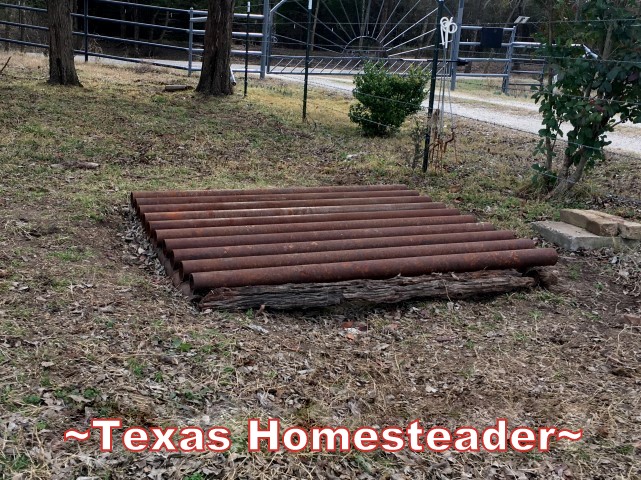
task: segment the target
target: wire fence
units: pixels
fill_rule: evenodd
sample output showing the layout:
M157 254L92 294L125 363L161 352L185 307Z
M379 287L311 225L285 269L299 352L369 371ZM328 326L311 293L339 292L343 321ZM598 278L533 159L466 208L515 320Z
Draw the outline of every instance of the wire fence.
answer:
M91 56L164 66L186 70L190 73L199 69L194 63L204 52L199 44L205 31L197 25L204 22L207 12L129 3L117 0L92 0L108 4L151 10L164 13L165 24L149 23L91 15L89 0L84 0L82 12L73 14L77 27L83 27L73 35L81 38L82 48L75 50L87 58ZM525 65L532 63L543 65L540 71L523 71L531 78L537 78L536 84L510 84L509 91L514 94L531 95L537 92L556 98L565 98L605 105L612 104L640 107L640 102L613 98L605 99L595 96L587 98L561 91L547 90L542 83L547 68L558 60L567 61L566 57L549 55L537 50L526 55L512 55L508 58L493 58L475 48L458 49L458 56L449 58L444 50L444 59L438 60L437 76L440 81L440 109L445 105L445 78L456 75L465 78L466 73L456 73L459 57L488 65L492 62L515 62ZM253 11L248 4L247 14L235 14L235 37L243 43L244 50L232 50L232 55L245 56L245 81L249 73L265 73L265 65L258 69L248 69L250 52L254 58L265 54L265 42L279 44L283 47L304 45L308 42L275 33L264 39L264 29L261 34L255 31L266 18L258 11L261 6L258 1ZM306 57L291 55L274 55L273 73L334 75L339 69L342 73L357 74L368 57L323 56ZM188 54L188 64L170 63L111 54L91 49L91 40L100 40L120 44L166 49ZM120 24L124 28L146 28L184 37L182 44L162 42L162 36L156 41L130 39L99 34L96 25L105 24ZM29 23L21 16L18 21L0 20L5 29L34 30L41 38L46 29L41 20ZM452 119L456 117L485 123L499 129L504 129L540 138L539 134L519 128L455 113L450 110L449 114ZM505 76L509 77L508 67L500 74L488 73L487 77L503 78L502 87L474 83L474 88L495 93L499 90L506 91ZM426 59L409 60L401 58L397 59L378 58L389 65L407 65L418 64L424 70L433 64ZM315 37L314 48L326 52L340 44L321 33ZM605 63L613 65L639 65L638 61L630 60L591 58L586 56L579 61ZM11 8L41 16L46 13L46 9L20 5L0 3L0 7ZM12 40L0 37L0 41L9 41L18 45L45 48L45 44L27 37ZM503 27L504 32L511 32L512 36L508 45L522 44L529 48L535 45L531 42L517 40L516 25L508 28ZM342 25L336 36L342 38L347 29L355 26L344 22L324 20L323 24L327 27ZM600 148L559 137L559 142L601 152ZM309 28L300 22L278 12L282 19L302 29ZM407 103L394 98L381 97L361 92L359 93L395 104ZM328 85L308 79L307 84L327 90ZM376 55L385 49L370 45L367 53ZM488 23L472 27L462 27L472 30L503 24ZM564 20L565 23L583 23L587 25L596 20ZM433 50L441 47L429 42L419 49ZM475 47L479 42L468 41L459 43L466 47ZM616 152L621 157L638 160L638 156ZM250 41L261 46L260 50L250 50ZM407 69L392 67L393 73L405 73ZM419 37L435 33L433 29L426 29ZM405 22L401 19L395 27L402 31ZM393 127L367 119L363 119L387 128ZM429 108L423 105L419 109L424 113L429 112ZM407 26L416 26L416 22L408 22ZM435 11L429 11L425 17L433 15ZM533 25L549 22L528 22ZM467 80L456 79L463 85ZM341 116L346 113L336 109ZM351 86L343 89L351 92ZM270 68L268 59L266 69Z
M393 98L375 95L369 93L359 92L359 95L361 95L380 100L393 104L408 106L413 106L414 104ZM454 115L469 119L520 132L538 136L538 134L525 130L514 127L510 127L485 120L479 120L474 118L452 113ZM331 88L327 83L322 83L311 80L310 79L309 84L319 88L327 90ZM588 149L601 150L591 146L565 140L561 138L558 140ZM584 97L580 97L559 92L555 94L551 92L551 96L560 97L579 98L587 101ZM622 101L620 102L630 105L641 106L640 102ZM427 112L428 108L424 105L420 106L421 111ZM354 90L350 87L346 87L341 90L348 92ZM604 104L611 101L616 103L616 100L603 100ZM639 159L640 157L629 155L632 158ZM487 90L495 92L498 90L497 89L489 89ZM620 155L626 156L626 154L616 152ZM535 93L531 89L529 93Z
M456 128L458 122L462 120L481 123L490 126L498 131L510 131L520 135L524 135L534 140L540 141L542 137L537 133L515 126L511 126L475 117L446 110L439 114L449 117L450 127ZM337 116L346 118L348 111L331 105L328 99L335 98L330 95L321 101L311 98L308 103L318 112L325 111ZM351 98L351 94L354 89L352 85L331 85L309 79L309 85L315 88L318 93L331 91L335 93L337 90L342 92L346 99ZM553 146L557 156L562 152L564 144L568 144L581 148L601 151L601 149L569 140L565 138L557 138ZM606 148L605 153L616 156L616 158L625 159L641 166L641 155L637 155L623 151ZM560 179L556 173L539 170L531 166L527 170L533 177L546 177L553 181ZM397 99L360 92L360 95L391 103L409 106L410 103ZM641 205L641 199L632 198L622 195L614 195L611 191L609 195L612 199L627 202L634 205ZM352 114L353 118L362 120L387 129L392 129L394 126ZM425 105L421 105L419 111L427 120L429 108ZM577 183L571 178L566 178L567 183L572 184ZM535 159L539 156L543 159L544 154L535 154L533 149L533 155ZM572 98L576 96L558 93L559 96L568 96ZM497 92L499 88L495 87L487 89ZM629 102L639 107L638 102ZM289 78L295 82L295 78ZM447 104L452 99L448 99ZM529 93L533 93L530 89Z

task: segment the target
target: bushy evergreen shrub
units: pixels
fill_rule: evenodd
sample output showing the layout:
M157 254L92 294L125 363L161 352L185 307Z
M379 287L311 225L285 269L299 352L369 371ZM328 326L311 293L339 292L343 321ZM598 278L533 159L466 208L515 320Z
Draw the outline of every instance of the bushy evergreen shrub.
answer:
M412 67L405 75L391 74L383 62L368 62L364 67L364 74L357 75L354 80L356 88L352 91L357 103L350 106L349 117L352 121L360 125L365 135L372 136L384 136L392 134L398 130L408 116L419 111L427 93L425 88L430 75L416 67Z

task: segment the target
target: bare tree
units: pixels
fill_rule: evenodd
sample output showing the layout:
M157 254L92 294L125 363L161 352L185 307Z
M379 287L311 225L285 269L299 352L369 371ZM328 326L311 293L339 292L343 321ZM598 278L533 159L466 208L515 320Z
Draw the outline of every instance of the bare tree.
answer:
M210 95L229 95L234 93L230 75L230 58L232 39L232 25L235 0L208 0L208 15L205 28L204 49L202 69L200 78L196 91Z
M49 67L49 84L81 86L75 69L71 13L73 0L47 0L48 19Z

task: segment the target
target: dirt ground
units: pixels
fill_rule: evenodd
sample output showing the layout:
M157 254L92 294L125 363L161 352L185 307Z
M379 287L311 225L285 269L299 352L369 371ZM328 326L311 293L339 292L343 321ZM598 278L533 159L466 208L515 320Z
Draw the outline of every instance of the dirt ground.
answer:
M537 139L473 122L459 122L456 152L449 149L442 167L425 177L406 166L413 150L409 127L391 139L364 139L346 118L347 99L312 90L309 124L300 124L300 90L277 82L253 83L248 98L202 99L192 92L162 93L163 84L194 81L162 70L82 65L79 72L85 88L73 89L46 86L44 61L17 55L0 79L0 477L10 479L205 479L209 478L472 479L641 479L641 329L623 316L641 313L641 255L639 251L560 252L557 286L465 301L414 302L368 308L345 307L312 311L200 312L176 292L139 239L126 202L130 190L384 183L405 183L433 197L530 238L529 221L558 217L559 206L522 194L521 186L531 177L532 151ZM553 425L585 432L580 442L555 442L548 453L360 453L247 453L247 418L279 417L283 426L404 426L416 418L426 425L487 427L503 416L512 425ZM117 443L112 453L100 453L95 437L84 443L62 441L67 428L84 430L94 417L121 417L126 426L223 425L231 429L233 448L226 454L128 453ZM596 208L641 219L639 162L611 155L563 205Z

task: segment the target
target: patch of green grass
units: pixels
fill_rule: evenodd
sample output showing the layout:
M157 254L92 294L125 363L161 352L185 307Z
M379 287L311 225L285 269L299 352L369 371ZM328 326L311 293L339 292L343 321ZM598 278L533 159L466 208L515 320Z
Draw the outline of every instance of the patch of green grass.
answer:
M630 444L626 444L615 447L615 451L620 454L625 455L629 455L633 454L635 449L634 445Z
M132 373L132 374L138 377L142 377L144 373L145 365L137 359L135 358L130 358L127 363L129 369Z
M183 480L204 480L206 479L205 475L199 472L195 473L193 473L189 475L183 477Z
M516 342L521 343L526 343L530 340L530 336L526 333L521 331L517 331L513 332L513 337Z
M99 391L96 389L91 387L86 389L83 392L83 397L92 400L96 399L99 395Z
M210 355L214 353L216 350L216 349L214 345L203 345L200 349L201 352L206 355Z
M464 378L468 380L474 377L475 373L475 371L474 367L469 367L464 369L459 373L464 377Z
M9 396L12 390L10 386L9 387L8 385L3 387L0 391L0 404L4 405L8 405L7 404L9 400Z
M226 366L221 369L218 380L219 385L225 386L233 384L235 380L236 376L236 368L232 366Z
M184 353L191 351L193 347L191 343L187 342L185 342L179 339L175 339L172 343L173 347L178 351Z
M46 373L42 375L40 381L40 386L47 388L52 386L52 383L48 373Z
M16 472L20 472L26 470L32 463L28 456L20 454L12 458L8 457L4 454L0 452L0 465L4 465L11 471ZM2 473L1 469L0 473Z
M557 293L550 292L549 290L545 290L541 289L536 292L536 295L539 300L554 305L562 305L566 303L565 298L561 295Z
M26 395L23 399L25 403L32 405L39 405L41 400L40 396L35 394Z
M581 267L576 264L572 264L568 269L568 278L569 276L571 280L577 280L582 277L581 276Z
M55 258L61 260L65 262L78 262L87 258L90 258L90 253L72 247L62 251L57 251L49 253L50 257Z
M28 122L20 127L20 131L24 134L42 138L54 136L54 132L43 126L44 125Z

